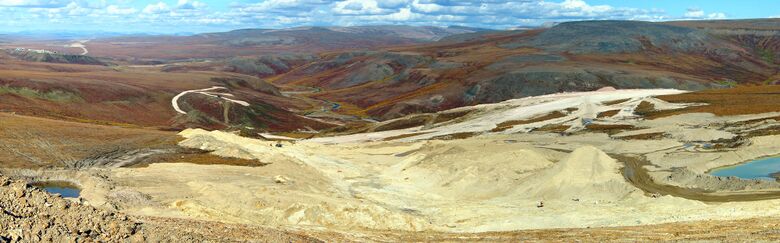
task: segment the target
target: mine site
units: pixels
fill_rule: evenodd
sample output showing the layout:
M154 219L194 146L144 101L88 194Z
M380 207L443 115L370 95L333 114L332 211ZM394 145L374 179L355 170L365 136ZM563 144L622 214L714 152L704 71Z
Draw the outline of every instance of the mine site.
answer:
M0 3L0 11L8 11L0 42L0 242L653 242L657 241L766 242L780 241L780 21L780 15L731 2L712 1L703 6L667 2L642 4L613 1L367 1L242 1L234 3L183 0L176 1L13 1ZM185 19L200 15L206 22Z

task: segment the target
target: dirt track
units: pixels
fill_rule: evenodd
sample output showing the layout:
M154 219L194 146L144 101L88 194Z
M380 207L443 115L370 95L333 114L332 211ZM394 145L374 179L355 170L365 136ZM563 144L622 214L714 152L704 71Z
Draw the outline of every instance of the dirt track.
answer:
M732 193L720 192L716 193L711 191L694 188L685 188L664 184L660 184L654 181L643 166L650 165L647 161L632 156L620 155L610 155L625 163L623 174L625 178L633 185L647 193L651 194L668 195L706 202L725 202L754 201L776 199L780 198L780 191L758 192L752 192Z

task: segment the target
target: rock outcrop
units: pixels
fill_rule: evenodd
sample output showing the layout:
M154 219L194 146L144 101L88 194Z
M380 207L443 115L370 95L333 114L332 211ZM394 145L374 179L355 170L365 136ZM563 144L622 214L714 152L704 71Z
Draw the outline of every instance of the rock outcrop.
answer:
M169 229L152 229L146 228L140 223L121 213L102 211L81 203L75 200L71 201L60 197L51 195L39 189L29 186L23 181L16 181L4 176L0 176L0 231L0 241L7 242L124 242L171 241L189 242L205 240L196 236Z

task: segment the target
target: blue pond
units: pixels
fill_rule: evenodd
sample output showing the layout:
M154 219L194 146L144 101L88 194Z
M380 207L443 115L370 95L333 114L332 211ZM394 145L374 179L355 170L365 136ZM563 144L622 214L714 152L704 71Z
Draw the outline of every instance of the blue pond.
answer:
M65 198L75 198L79 197L80 193L80 189L76 186L72 184L67 182L55 181L48 181L44 182L36 182L29 185L40 188L47 192L51 194L58 194Z
M763 179L772 180L776 179L769 174L780 172L780 157L776 157L770 158L756 160L730 167L727 167L715 170L710 173L715 176L733 176L745 179Z

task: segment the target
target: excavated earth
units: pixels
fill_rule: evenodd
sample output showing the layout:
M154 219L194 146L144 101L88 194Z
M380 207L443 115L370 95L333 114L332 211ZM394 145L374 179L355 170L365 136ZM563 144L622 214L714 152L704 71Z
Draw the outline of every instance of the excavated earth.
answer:
M179 147L209 151L216 156L259 161L255 167L222 164L154 163L141 167L99 166L77 170L35 169L7 169L3 174L28 181L69 180L83 189L76 203L26 187L24 182L6 183L8 190L19 187L45 201L16 197L15 192L3 193L3 200L29 202L30 211L11 212L9 218L23 233L30 232L40 216L28 215L29 225L17 216L36 211L67 214L50 223L65 237L125 237L117 240L158 239L177 241L227 240L296 241L410 241L627 240L728 240L751 234L752 239L773 240L771 228L778 225L780 186L779 182L708 176L710 170L780 153L780 136L757 132L778 127L777 113L723 116L701 113L686 113L650 120L641 115L653 111L675 110L703 105L665 102L653 96L681 93L675 90L606 90L594 92L557 94L456 109L441 114L464 113L462 117L427 122L410 127L339 136L325 136L306 140L277 142L243 137L233 133L192 129L181 132ZM132 225L127 234L102 227L116 221L118 225ZM374 124L378 126L406 122L401 119ZM57 209L55 201L71 207ZM174 233L158 235L156 229ZM737 227L747 221L749 226Z
M242 227L232 227L240 230L233 230L229 227L222 226L217 223L188 220L167 219L148 217L142 219L111 210L100 210L83 203L79 199L71 200L47 193L37 188L29 186L26 181L13 180L5 176L0 176L0 241L7 242L209 242L227 242L247 240L298 242L319 242L313 238L291 233L260 228Z

